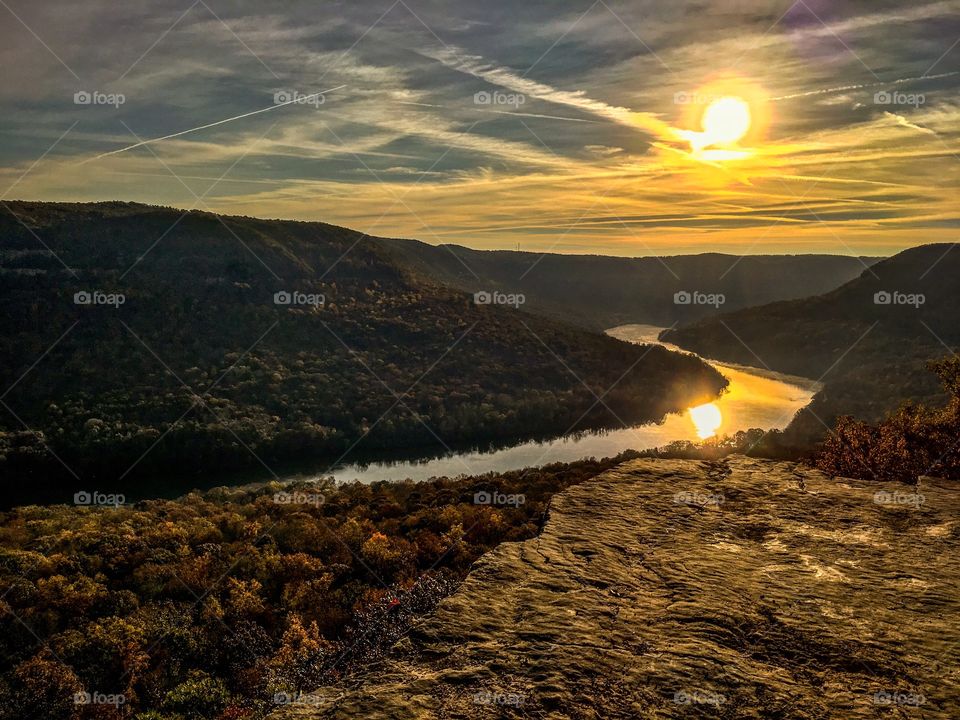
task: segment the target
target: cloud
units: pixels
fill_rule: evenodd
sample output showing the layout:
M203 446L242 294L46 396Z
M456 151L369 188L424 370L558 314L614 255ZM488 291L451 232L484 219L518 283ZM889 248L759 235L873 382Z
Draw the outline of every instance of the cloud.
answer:
M624 152L623 148L617 147L612 147L604 145L586 145L584 149L593 154L604 157L609 157Z
M677 130L652 113L638 112L590 98L583 90L571 91L563 90L525 77L508 68L489 63L479 56L465 54L456 48L447 47L433 52L423 51L426 56L436 59L447 67L530 98L564 106L634 129L641 130L660 140L675 141L682 140Z
M82 88L38 40L16 23L0 24L0 61L17 70L0 89L4 102L0 179L25 198L57 200L127 199L189 207L195 200L150 151L198 194L227 172L207 198L213 210L323 220L374 232L473 245L625 253L727 250L829 251L837 236L861 253L955 236L956 150L960 137L959 74L947 65L955 61L954 2L930 2L893 8L862 0L840 4L811 0L790 9L776 0L655 3L614 0L593 6L492 0L482 5L457 0L415 8L419 20L400 4L372 13L368 4L291 2L270 9L246 0L216 8L223 23L198 5L173 26L186 8L174 0L140 4L49 2L15 7L22 18L82 79ZM757 88L770 99L769 116L738 160L689 151L702 107L676 105L673 94L706 88L728 76ZM285 89L307 94L344 84L320 109L292 105L271 113L273 92ZM128 102L119 109L73 105L77 89L125 92ZM872 94L882 88L924 93L927 102L917 108L875 104ZM478 90L524 97L523 104L476 104ZM43 154L74 121L76 125L50 153ZM124 126L151 143L139 146Z
M935 131L929 128L924 127L911 122L905 117L885 110L884 115L893 120L900 126L926 133L936 135Z

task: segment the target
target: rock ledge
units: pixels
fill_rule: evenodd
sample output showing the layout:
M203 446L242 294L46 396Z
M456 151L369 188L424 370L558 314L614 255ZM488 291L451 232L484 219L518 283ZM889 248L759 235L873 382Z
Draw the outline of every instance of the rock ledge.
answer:
M482 558L462 585L394 649L391 658L349 687L318 688L314 705L285 707L276 718L657 718L690 717L763 718L959 718L960 707L960 488L953 483L930 481L917 488L832 479L797 464L733 457L721 462L646 459L628 462L555 496L543 534L526 542L503 544Z

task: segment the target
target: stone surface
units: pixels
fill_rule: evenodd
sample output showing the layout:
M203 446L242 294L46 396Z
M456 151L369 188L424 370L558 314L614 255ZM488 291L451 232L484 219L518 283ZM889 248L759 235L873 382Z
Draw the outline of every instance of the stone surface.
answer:
M284 707L275 717L382 718L534 717L539 718L960 718L960 486L928 479L917 488L832 479L796 464L735 457L716 463L675 460L633 460L555 496L543 534L526 542L502 544L479 561L461 587L395 647L389 659L346 687L319 688L310 705Z

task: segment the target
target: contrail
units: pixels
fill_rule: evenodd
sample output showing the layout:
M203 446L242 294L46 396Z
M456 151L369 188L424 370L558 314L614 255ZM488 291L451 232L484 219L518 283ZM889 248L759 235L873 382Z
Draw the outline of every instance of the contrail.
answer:
M770 101L778 101L803 97L860 89L901 84L911 82L939 79L960 74L960 70L941 74L915 77L903 78L887 82L879 82L841 86L823 89L814 90L771 98Z
M583 123L595 123L599 121L563 116L514 111L497 110L484 108L475 108L474 110L478 112L482 112L509 115L515 115L525 117L549 119ZM398 104L443 109L447 109L448 106L426 103L407 101L398 101Z
M164 136L141 141L122 148L100 154L79 163L81 165L109 156L117 154L146 145L174 138L205 129L266 112L294 103L305 103L310 99L347 87L342 85L306 96L298 96L293 99L257 110L174 133Z
M593 124L600 121L572 117L523 112L517 111L509 111L486 109L477 109L481 112L493 113L497 114L536 118L559 120L570 122L587 123Z

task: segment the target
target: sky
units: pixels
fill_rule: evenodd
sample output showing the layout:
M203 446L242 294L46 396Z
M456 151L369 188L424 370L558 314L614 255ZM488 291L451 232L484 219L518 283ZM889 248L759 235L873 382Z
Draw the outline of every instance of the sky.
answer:
M386 0L253 2L216 0L84 1L0 0L0 60L6 72L1 88L0 198L61 201L126 200L232 214L329 222L375 235L488 248L636 256L706 252L886 255L920 243L957 241L960 231L960 3L806 0L628 1Z

